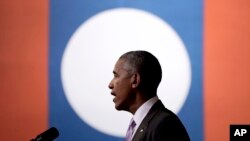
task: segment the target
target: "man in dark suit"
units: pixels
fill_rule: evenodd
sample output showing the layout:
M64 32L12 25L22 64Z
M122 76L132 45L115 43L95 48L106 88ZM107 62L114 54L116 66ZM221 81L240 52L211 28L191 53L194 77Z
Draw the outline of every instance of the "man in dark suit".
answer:
M117 110L124 110L134 114L127 132L126 141L188 141L190 140L187 132L185 128L177 116L172 112L164 107L164 106L157 96L157 89L162 77L162 72L161 67L156 57L150 53L146 51L131 51L122 55L118 60L115 65L113 72L114 76L109 85L109 88L112 90L111 93L114 97L113 101Z

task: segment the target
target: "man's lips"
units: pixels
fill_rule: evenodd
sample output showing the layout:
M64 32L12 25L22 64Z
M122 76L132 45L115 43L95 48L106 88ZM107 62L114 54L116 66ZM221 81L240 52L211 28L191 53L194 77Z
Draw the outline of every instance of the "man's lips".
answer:
M115 93L113 92L111 92L111 95L115 96Z
M112 93L110 94L114 96L113 101L114 103L116 100L116 96L114 92L110 92Z

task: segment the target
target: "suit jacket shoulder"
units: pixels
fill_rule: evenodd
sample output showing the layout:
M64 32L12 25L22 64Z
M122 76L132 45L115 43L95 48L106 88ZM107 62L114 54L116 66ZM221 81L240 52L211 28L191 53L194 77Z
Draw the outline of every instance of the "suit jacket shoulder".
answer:
M165 108L161 101L159 99L153 106L150 110L149 112L143 120L141 124L137 130L132 140L133 141L163 141L171 139L171 141L190 141L188 134L185 128L178 117L171 111Z

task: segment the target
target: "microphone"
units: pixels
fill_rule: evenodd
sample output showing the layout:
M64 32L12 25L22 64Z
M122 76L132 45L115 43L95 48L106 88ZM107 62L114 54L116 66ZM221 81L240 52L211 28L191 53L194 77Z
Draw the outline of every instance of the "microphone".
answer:
M31 140L32 141L52 141L59 136L59 132L58 131L55 127L51 127L51 128L38 135L37 136L36 138Z

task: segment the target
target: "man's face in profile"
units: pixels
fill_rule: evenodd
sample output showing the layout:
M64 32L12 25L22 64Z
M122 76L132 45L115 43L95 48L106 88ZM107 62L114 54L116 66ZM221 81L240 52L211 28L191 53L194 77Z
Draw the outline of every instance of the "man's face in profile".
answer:
M115 104L115 108L118 110L124 110L128 111L129 106L129 102L131 98L132 84L132 75L128 73L128 71L125 67L125 62L123 59L119 59L121 60L118 60L114 67L113 74L114 76L109 85L109 88L112 90L111 93L114 97L113 101Z

